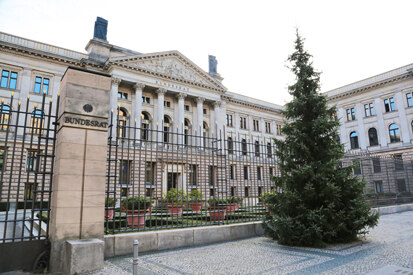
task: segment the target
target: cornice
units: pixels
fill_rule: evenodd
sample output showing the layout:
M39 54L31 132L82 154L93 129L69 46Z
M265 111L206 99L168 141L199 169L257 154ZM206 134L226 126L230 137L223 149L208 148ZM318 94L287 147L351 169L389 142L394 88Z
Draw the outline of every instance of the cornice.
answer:
M223 95L222 98L223 101L239 105L244 106L258 110L263 111L274 112L278 114L280 113L280 110L275 108L271 108L245 101L228 96Z

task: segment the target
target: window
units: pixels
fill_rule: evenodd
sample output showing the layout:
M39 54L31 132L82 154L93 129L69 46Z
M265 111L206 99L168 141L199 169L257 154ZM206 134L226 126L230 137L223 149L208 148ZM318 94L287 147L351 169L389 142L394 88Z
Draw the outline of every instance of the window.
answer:
M184 105L184 107L185 111L189 112L190 110L190 106L188 105Z
M243 129L247 129L246 117L240 117L240 128Z
M204 115L207 114L207 108L206 110L204 107L203 112Z
M271 134L271 123L269 122L265 122L265 132Z
M383 191L383 184L381 180L379 181L374 181L374 183L375 189L377 193L382 193Z
M355 161L353 161L353 166L354 164L353 171L354 175L361 175L362 172L361 167L361 162L357 160Z
M146 162L145 165L145 184L148 185L154 185L155 169L155 162Z
M171 102L169 101L164 101L164 107L170 108L171 106Z
M404 170L404 166L403 161L402 154L394 154L393 157L395 165L395 170L400 171Z
M249 167L248 166L244 166L243 168L244 174L244 180L248 180L249 178L249 172L248 174L249 170L248 172Z
M274 176L274 167L269 167L269 175Z
M25 192L24 199L27 200L33 200L34 198L35 192L37 188L37 183L30 182L26 182L28 183L25 183Z
M191 122L187 119L185 119L184 122L184 144L187 145L189 144L190 136Z
M389 131L390 141L391 143L400 142L400 133L399 128L397 124L394 123L389 126Z
M236 166L235 165L231 165L230 168L230 178L231 180L235 180L235 168Z
M235 193L236 189L233 185L231 188L231 196L234 197L235 197L236 191Z
M193 186L197 185L197 165L191 164L189 166L188 174L189 180L189 184Z
M369 142L370 146L377 146L378 144L378 139L377 130L374 128L370 128L368 131Z
M255 131L259 131L259 120L253 120L253 130Z
M122 92L118 92L118 99L120 99L127 100L128 98L128 93Z
M37 150L29 150L27 151L26 168L26 172L34 172L38 171L38 154Z
M412 107L413 105L412 93L407 93L406 95L407 105L408 107Z
M121 197L128 197L129 192L129 188L127 187L122 187L121 190Z
M118 137L123 138L127 137L126 136L127 128L128 115L127 111L123 108L121 108L119 109L118 118Z
M355 108L350 108L346 110L347 117L347 121L351 121L356 119L355 112Z
M260 185L258 188L258 197L261 197L262 193L262 188Z
M49 78L45 78L37 76L35 78L34 93L41 94L43 93L48 94L49 86ZM118 96L119 98L119 95Z
M211 186L215 186L216 178L216 166L209 166L208 168L209 184Z
M247 155L247 143L245 139L242 139L241 143L242 155Z
M374 116L375 114L373 103L368 103L370 104L365 104L364 106L365 112L365 116L367 117Z
M150 104L150 100L151 102L150 98L151 97L142 96L142 103Z
M351 149L358 149L359 147L358 138L358 134L355 132L351 132L350 135L350 141Z
M405 179L396 179L396 181L398 192L405 192L406 190L406 188Z
M270 142L268 143L267 144L267 156L268 158L272 158L272 147Z
M249 187L245 187L244 190L244 195L245 197L249 197Z
M258 166L257 167L257 180L262 180L262 167Z
M4 148L0 148L0 171L4 171L6 166L6 152Z
M373 172L376 173L380 173L381 171L381 162L379 158L374 158L372 159L373 167Z
M130 165L131 161L127 160L120 160L119 169L119 183L121 186L124 185L129 185L130 183ZM146 178L146 173L145 176Z
M17 83L17 79L18 73L16 72L11 72L7 70L3 70L2 72L0 86L2 88L16 89Z
M228 137L227 142L228 150L228 154L233 154L233 142L232 137Z
M338 115L336 110L332 116L331 120L333 121L337 121L338 119Z
M233 118L232 114L226 114L226 123L227 127L233 127Z
M385 99L384 102L385 108L385 112L389 112L397 110L396 109L394 99L392 96L391 98Z
M260 157L260 146L259 141L255 141L255 155L256 157Z
M164 124L163 131L164 129L163 137L163 141L164 143L168 143L170 142L169 139L170 134L169 136L169 134L171 125L170 122L171 121L168 116L164 116Z
M0 130L3 131L7 130L9 126L10 116L10 106L6 105L1 105L0 108Z
M210 190L210 197L214 197L215 195L215 190L216 189L212 188Z
M149 114L145 112L144 111L141 115L142 120L141 121L141 139L145 141L149 140L149 134L150 118Z
M152 198L154 195L154 193L155 189L153 188L145 188L145 196L148 197Z
M280 124L276 124L276 133L277 135L281 135L281 125Z
M31 127L30 129L33 134L41 134L42 132L44 116L44 113L40 110L36 109L32 112L31 119L31 124L30 122Z

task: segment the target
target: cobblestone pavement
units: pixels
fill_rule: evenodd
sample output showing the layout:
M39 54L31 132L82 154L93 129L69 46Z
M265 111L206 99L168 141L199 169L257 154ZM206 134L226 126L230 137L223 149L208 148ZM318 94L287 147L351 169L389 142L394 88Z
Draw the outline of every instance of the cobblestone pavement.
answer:
M282 246L267 238L261 237L210 245L142 254L139 258L139 274L146 274L322 274L363 274L367 273L374 274L413 274L413 211L399 213L380 217L379 226L375 228L361 241L343 245L336 245L323 249L319 249ZM106 260L104 269L87 274L132 274L132 256L114 258Z

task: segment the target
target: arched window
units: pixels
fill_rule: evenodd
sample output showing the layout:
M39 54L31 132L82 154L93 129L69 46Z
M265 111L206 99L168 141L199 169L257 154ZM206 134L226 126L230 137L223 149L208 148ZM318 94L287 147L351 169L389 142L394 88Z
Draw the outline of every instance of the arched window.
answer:
M165 114L164 119L163 126L164 130L163 141L165 143L169 143L170 141L170 133L171 123L171 119L167 116Z
M374 146L378 145L378 139L377 130L374 128L370 128L368 131L369 142L370 146Z
M268 158L272 158L272 149L271 142L268 142L267 145L267 156Z
M242 139L241 143L242 155L247 155L247 143L246 139Z
M350 141L351 149L355 149L359 148L358 138L358 134L355 132L351 132L350 135Z
M232 137L228 137L227 141L228 145L228 154L233 154L233 141Z
M185 119L184 122L184 144L187 145L188 145L189 141L189 136L190 130L192 125L188 119Z
M41 134L44 123L44 114L41 110L37 109L36 109L32 112L31 119L31 124L30 122L31 128L30 127L31 131L34 134Z
M207 144L209 133L209 129L208 125L204 120L203 125L203 143L204 147L206 147L209 145Z
M400 133L399 128L397 124L394 123L389 126L389 130L390 142L392 143L401 141L400 140Z
M127 127L128 113L125 108L121 108L119 109L118 118L118 137L125 138L126 136Z
M7 130L8 128L9 121L10 117L10 106L6 105L1 105L0 108L0 130Z
M258 157L260 156L260 146L259 141L255 141L255 156Z
M151 117L148 113L144 112L142 112L141 117L141 139L146 141L149 140L149 135L150 121L150 117Z

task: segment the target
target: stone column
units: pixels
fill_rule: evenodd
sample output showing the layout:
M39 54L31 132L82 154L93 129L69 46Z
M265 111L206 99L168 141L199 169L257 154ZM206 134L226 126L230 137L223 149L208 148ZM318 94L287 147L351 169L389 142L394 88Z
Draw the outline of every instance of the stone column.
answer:
M184 93L179 93L177 97L178 97L178 119L177 123L178 127L177 126L178 140L178 144L183 144L183 136L179 134L183 134L184 132L184 100L186 96L186 94Z
M378 131L379 144L384 147L387 147L387 140L386 136L387 132L384 125L383 112L383 101L379 98L375 98L374 101L374 105L376 112L377 115Z
M133 103L133 118L136 119L136 128L137 126L136 133L136 139L140 139L140 130L142 118L141 119L142 111L142 92L145 85L141 83L137 83L134 85L135 91L135 99ZM133 123L134 126L134 120L133 121L132 119L131 124Z
M362 149L366 149L366 135L363 122L364 113L363 110L363 106L359 103L357 103L356 106L356 117L357 121L359 138L360 148Z
M220 123L221 117L221 113L220 111L221 103L220 101L216 101L213 103L214 109L214 120L212 124L211 122L211 128L213 129L214 135L215 137L219 137L219 125L221 125L221 121Z
M410 143L410 139L408 123L406 114L404 106L404 102L402 93L400 92L399 92L395 94L395 99L396 107L398 111L400 120L400 124L401 140L404 143Z
M163 88L158 88L156 91L156 92L158 96L157 100L158 106L158 110L157 115L155 129L160 132L158 132L157 139L158 142L162 142L163 140L162 130L163 130L164 109L164 97L167 90Z
M196 126L197 128L197 132L199 132L198 144L201 148L202 147L204 146L203 141L203 103L205 100L205 98L199 97L197 99L197 117L198 125Z
M24 68L21 82L20 95L19 99L21 100L21 105L20 109L23 111L27 110L26 109L27 97L29 95L31 87L31 75L32 71L30 69ZM24 122L25 118L28 119L25 115L21 114L19 117L19 120L18 125L24 125ZM18 127L17 132L17 136L22 136L24 131L23 127Z
M104 75L89 71L68 68L61 82L61 96L58 115L60 122L56 138L56 154L53 179L53 190L51 198L51 205L50 234L51 246L50 271L54 273L63 272L67 274L82 273L103 267L104 253L104 204L105 200L108 124L108 113L110 97L111 79L109 75Z
M117 123L117 118L118 98L118 88L121 81L121 79L117 78L112 78L112 84L110 92L110 99L109 118L109 124L112 120L112 125L113 125L111 130L112 134L113 139L114 138L116 137ZM113 109L113 118L111 118L111 113Z

